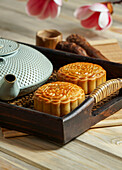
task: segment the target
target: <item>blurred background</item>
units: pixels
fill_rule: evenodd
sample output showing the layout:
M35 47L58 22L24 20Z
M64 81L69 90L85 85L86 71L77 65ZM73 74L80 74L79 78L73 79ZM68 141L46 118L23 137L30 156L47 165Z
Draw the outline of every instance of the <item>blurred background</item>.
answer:
M71 0L63 1L63 4L61 9L61 13L59 17L54 19L49 18L45 20L40 20L37 18L28 15L26 11L26 5L27 1L25 0L0 0L0 36L6 38L20 41L35 44L35 37L36 33L38 30L49 29L56 29L62 32L63 34L63 39L71 33L76 33L80 34L84 36L89 40L104 39L109 39L107 38L117 39L119 43L119 44L122 48L122 5L118 4L115 4L113 8L114 8L114 12L112 15L113 22L112 27L105 31L98 31L82 28L80 24L80 21L76 19L73 15L74 11L79 7L82 5L88 4L92 4L98 2L104 2L102 1L90 0L84 1L86 0Z

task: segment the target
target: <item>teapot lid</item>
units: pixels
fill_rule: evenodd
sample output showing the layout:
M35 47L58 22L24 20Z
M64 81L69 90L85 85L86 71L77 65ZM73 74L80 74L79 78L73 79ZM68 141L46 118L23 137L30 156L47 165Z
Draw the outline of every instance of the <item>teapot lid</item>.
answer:
M11 54L17 51L18 51L19 47L19 44L18 43L14 41L1 38L0 39L0 56L3 56Z

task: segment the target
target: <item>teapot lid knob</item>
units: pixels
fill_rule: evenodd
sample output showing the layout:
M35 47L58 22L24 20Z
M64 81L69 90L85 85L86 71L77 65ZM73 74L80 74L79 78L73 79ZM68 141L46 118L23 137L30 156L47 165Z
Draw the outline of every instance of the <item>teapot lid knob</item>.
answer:
M4 56L17 52L19 48L19 44L16 42L11 40L3 39L5 38L0 38L0 56L4 57Z

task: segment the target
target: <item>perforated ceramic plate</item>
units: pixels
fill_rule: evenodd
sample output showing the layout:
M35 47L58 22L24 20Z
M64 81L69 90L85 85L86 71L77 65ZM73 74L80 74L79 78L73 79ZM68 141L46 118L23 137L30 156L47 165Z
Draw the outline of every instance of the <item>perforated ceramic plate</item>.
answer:
M20 90L21 95L23 92L24 94L34 90L35 89L42 84L48 79L51 74L53 70L53 67L51 63L43 54L36 50L32 48L25 45L19 44L10 40L0 39L0 79L4 76L8 74L12 74L15 75L19 85L21 92ZM7 53L7 55L4 54Z

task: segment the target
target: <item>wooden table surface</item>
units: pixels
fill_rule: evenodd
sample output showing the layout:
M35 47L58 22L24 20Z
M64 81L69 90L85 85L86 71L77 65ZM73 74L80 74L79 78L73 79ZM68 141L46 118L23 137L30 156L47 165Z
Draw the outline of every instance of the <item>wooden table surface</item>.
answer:
M64 170L75 169L77 170L82 169L113 169L115 170L122 169L122 109L116 113L108 118L100 122L95 126L80 136L76 139L66 145L62 147L49 141L43 140L39 138L32 136L28 136L6 139L5 140L0 133L0 169L30 169L28 170L35 169L66 169ZM26 2L23 0L4 0L0 2L0 36L6 38L24 42L28 43L35 44L35 35L38 30L49 29L57 29L63 33L63 38L67 37L70 33L77 33L82 35L86 37L96 48L101 49L102 53L107 56L109 60L117 62L122 62L122 51L120 47L122 48L122 5L115 5L114 7L113 22L112 27L108 30L104 32L100 32L92 30L87 30L81 27L79 21L74 18L73 13L75 9L81 5L88 3L88 4L95 3L95 0L89 0L85 1L79 0L69 0L68 2L64 1L60 17L53 19L49 19L42 21L32 17L28 16L25 10ZM98 46L102 43L108 41L111 45L108 54L106 50L107 46L102 47ZM118 49L112 51L113 46ZM118 47L117 40L119 44Z

